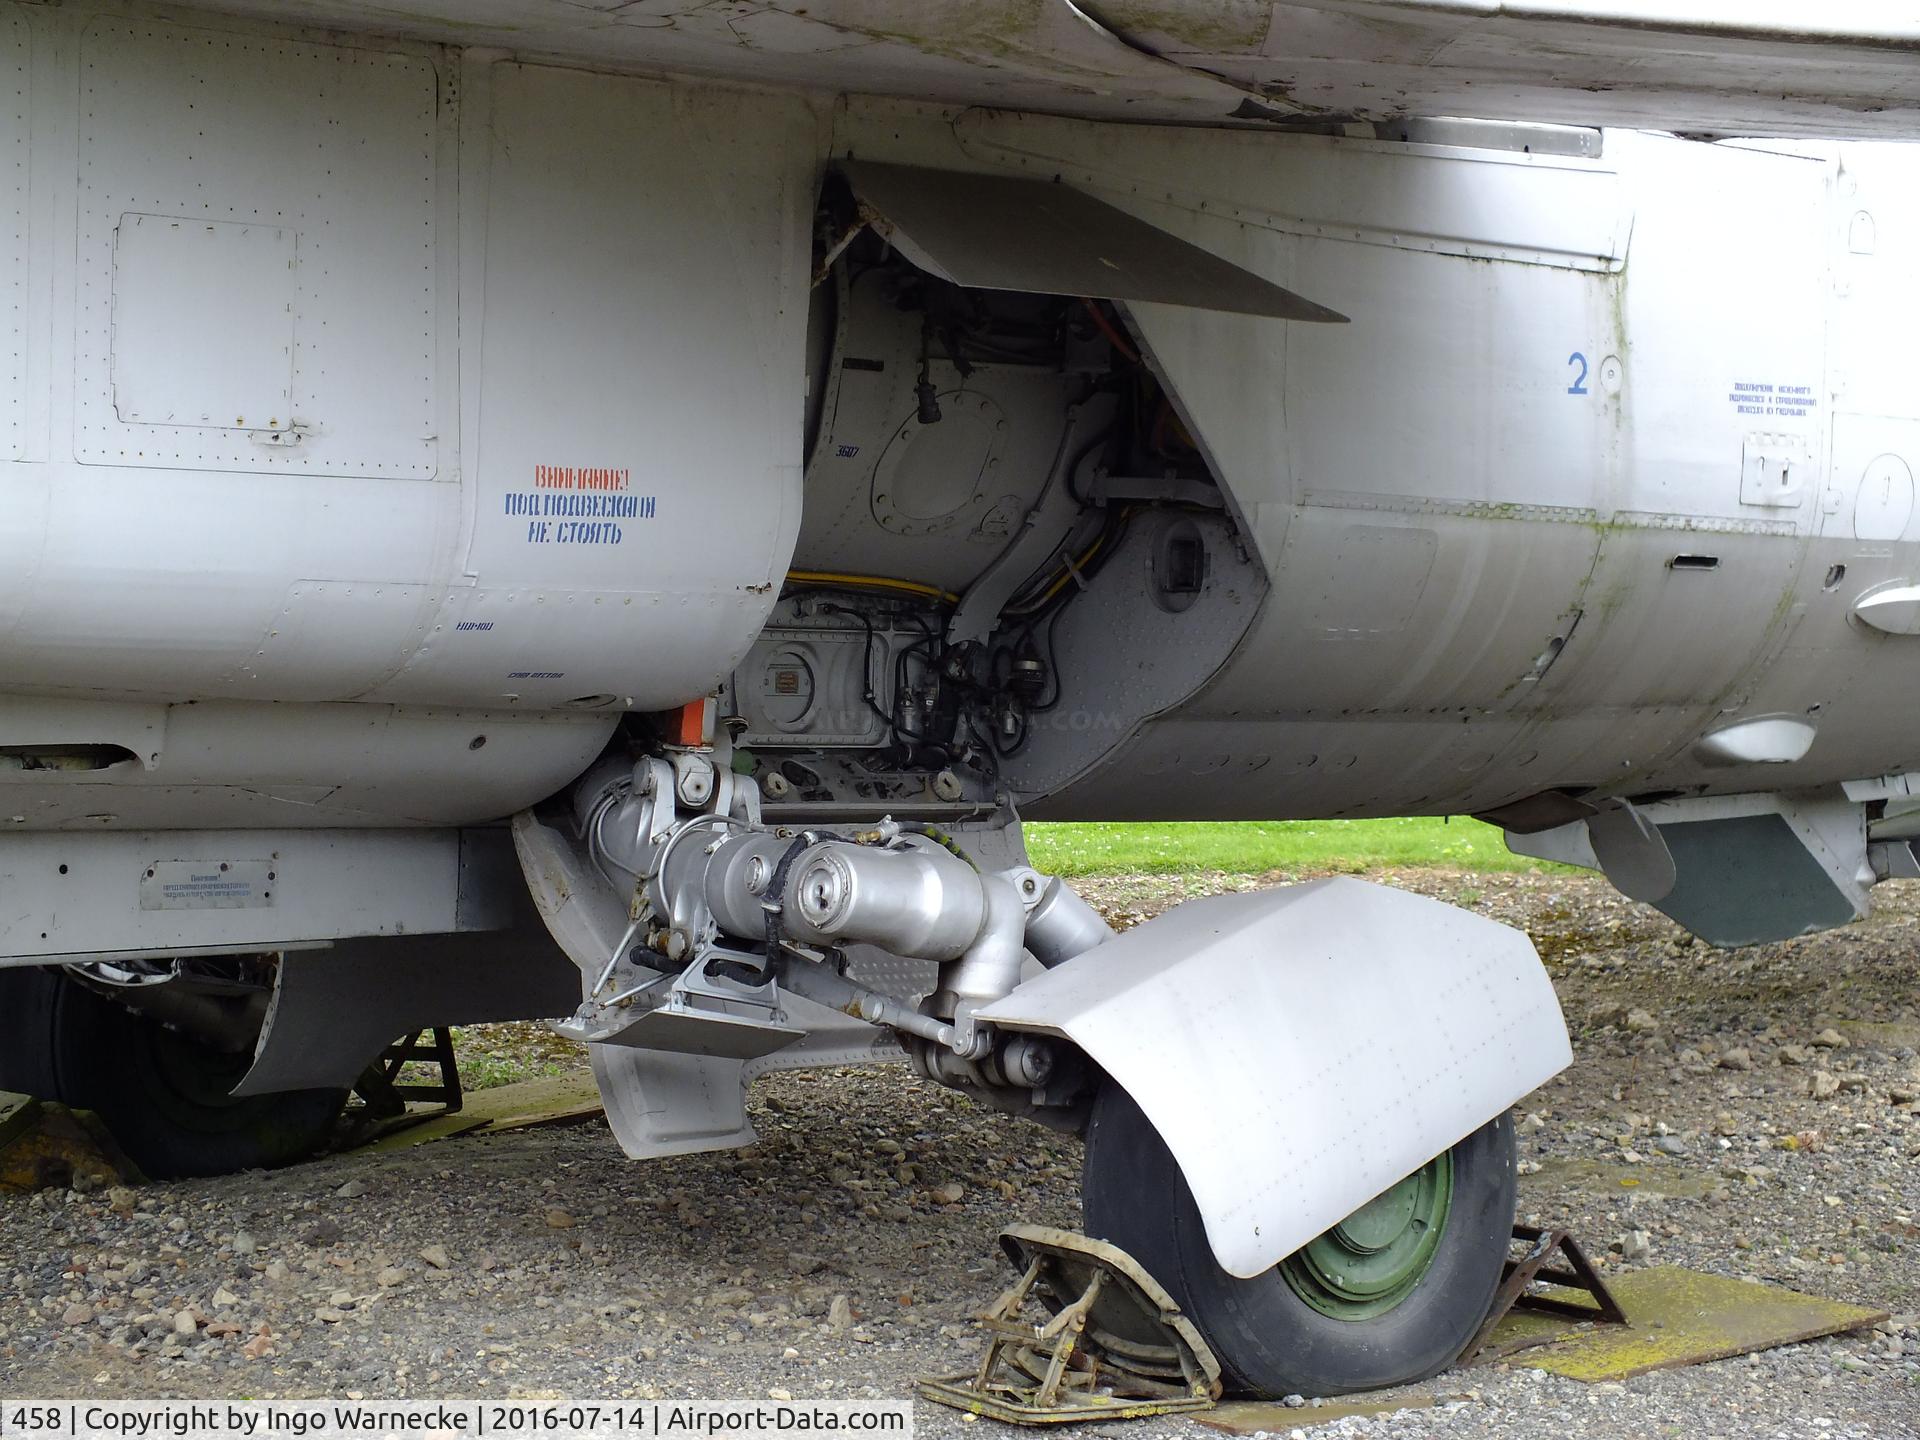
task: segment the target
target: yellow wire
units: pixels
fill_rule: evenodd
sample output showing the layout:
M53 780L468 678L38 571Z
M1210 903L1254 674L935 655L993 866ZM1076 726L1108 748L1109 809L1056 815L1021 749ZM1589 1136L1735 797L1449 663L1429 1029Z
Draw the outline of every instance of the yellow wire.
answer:
M960 598L957 594L928 584L895 578L835 572L789 570L786 577L790 583L881 589L931 598L950 604L957 604ZM1095 539L1082 554L1065 567L1038 598L1018 608L1022 614L1048 602L1075 578L1076 572L1087 564L1108 541L1103 533ZM1132 511L1130 506L1123 514L1123 518Z
M1096 555L1105 543L1104 535L1095 540L1083 554L1066 567L1038 598L1018 608L1023 613L1044 605L1056 595L1068 584L1073 581L1077 572Z
M833 572L790 570L785 577L790 583L878 589L888 590L935 599L948 604L957 604L959 595L938 587L914 581L885 577Z

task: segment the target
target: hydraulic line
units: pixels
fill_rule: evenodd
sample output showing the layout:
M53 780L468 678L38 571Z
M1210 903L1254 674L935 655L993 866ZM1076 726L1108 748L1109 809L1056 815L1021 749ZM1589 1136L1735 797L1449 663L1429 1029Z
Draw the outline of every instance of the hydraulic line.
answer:
M785 577L791 584L839 588L873 589L901 593L935 600L943 604L957 604L960 597L954 593L929 584L897 578L833 572L790 570Z

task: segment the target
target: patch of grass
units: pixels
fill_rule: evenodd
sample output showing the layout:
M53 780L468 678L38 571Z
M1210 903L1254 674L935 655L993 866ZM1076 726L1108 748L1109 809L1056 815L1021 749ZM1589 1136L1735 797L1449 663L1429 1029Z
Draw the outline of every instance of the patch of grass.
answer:
M536 1078L555 1076L566 1073L565 1068L557 1063L536 1058L524 1058L496 1053L459 1056L460 1079L464 1090L478 1091Z
M475 1092L521 1081L562 1075L581 1067L585 1060L584 1048L553 1033L543 1021L497 1023L458 1027L453 1031L456 1056L463 1087Z
M1467 818L1412 817L1387 819L1254 822L1113 823L1031 823L1025 829L1032 864L1048 873L1070 876L1121 872L1262 874L1274 871L1356 873L1382 867L1451 867L1475 871L1553 872L1570 869L1508 852L1499 829Z

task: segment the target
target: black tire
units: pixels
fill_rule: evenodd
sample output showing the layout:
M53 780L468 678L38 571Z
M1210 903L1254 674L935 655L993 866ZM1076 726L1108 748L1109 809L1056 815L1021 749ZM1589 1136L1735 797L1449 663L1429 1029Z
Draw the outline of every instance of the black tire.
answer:
M343 1090L311 1090L235 1098L227 1093L251 1064L247 1053L230 1054L136 1014L54 968L30 967L0 970L0 1086L97 1112L128 1157L149 1177L165 1179L215 1175L282 1165L311 1156L328 1140L347 1096Z
M1512 1117L1503 1114L1450 1150L1452 1196L1436 1250L1408 1293L1385 1313L1363 1319L1335 1318L1307 1303L1279 1268L1246 1280L1229 1275L1215 1262L1194 1199L1169 1149L1130 1095L1109 1079L1098 1094L1087 1134L1082 1198L1087 1231L1128 1251L1170 1291L1221 1360L1228 1388L1258 1396L1327 1396L1412 1382L1434 1374L1456 1359L1481 1325L1501 1276L1514 1218L1516 1182Z
M49 1042L58 1024L54 1009L61 989L52 974L37 967L0 969L0 1089L58 1101L62 1092L54 1064L54 1046Z

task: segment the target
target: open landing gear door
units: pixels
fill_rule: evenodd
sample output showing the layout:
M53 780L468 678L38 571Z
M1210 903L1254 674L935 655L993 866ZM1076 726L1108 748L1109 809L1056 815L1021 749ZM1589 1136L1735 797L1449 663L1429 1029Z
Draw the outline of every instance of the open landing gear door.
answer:
M1161 303L1298 321L1344 322L1347 317L1286 290L1245 269L1065 184L1024 178L848 160L838 166L852 188L861 215L918 267L936 277L966 287Z

